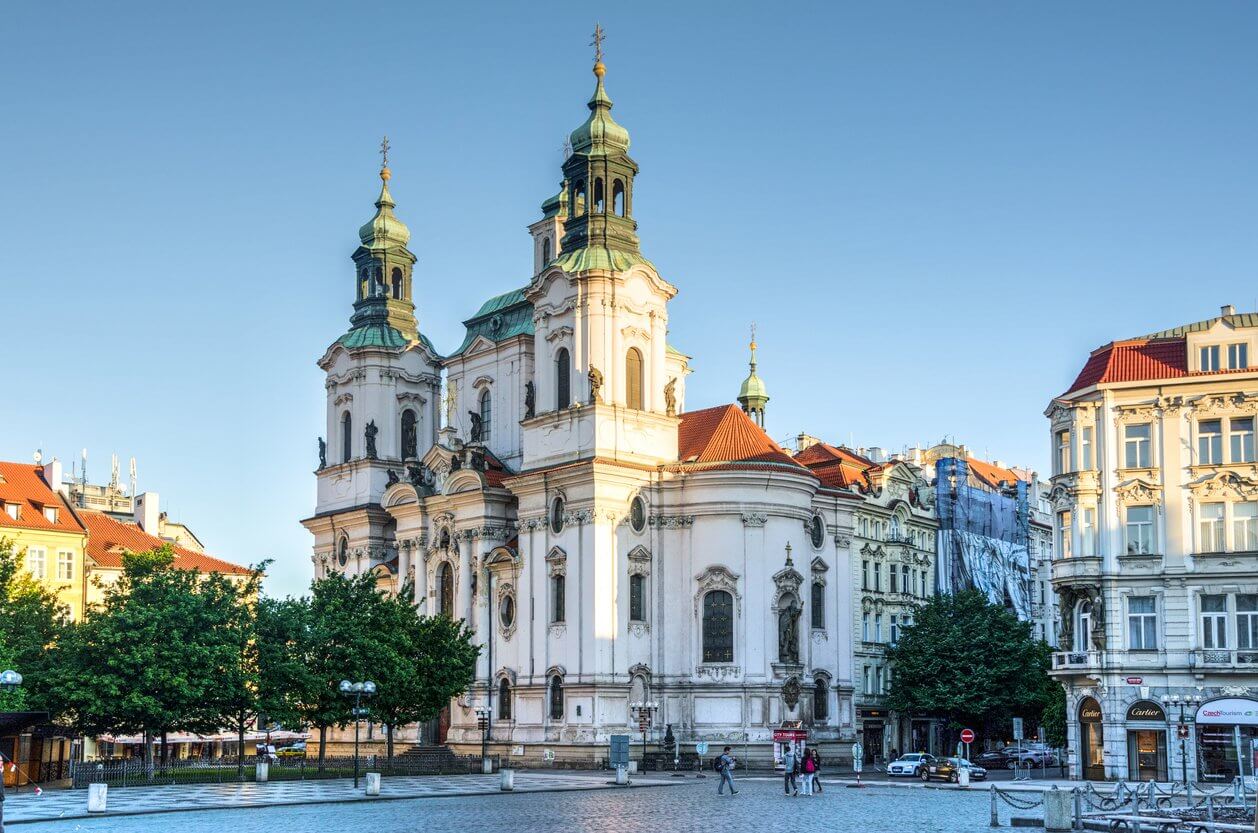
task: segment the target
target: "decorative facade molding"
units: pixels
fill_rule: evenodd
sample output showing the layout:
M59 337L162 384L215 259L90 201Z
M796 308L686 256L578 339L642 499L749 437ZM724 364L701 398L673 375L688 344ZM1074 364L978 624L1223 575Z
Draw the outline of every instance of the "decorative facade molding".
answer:
M688 528L694 525L695 515L660 515L658 514L649 516L648 522L650 526L662 529L677 529Z
M504 641L509 641L515 632L519 616L520 606L515 597L514 583L502 581L498 583L495 595L497 606L496 624ZM501 614L503 602L506 598L511 598L513 613L510 624L503 624Z
M651 571L651 554L645 547L638 545L633 548L628 554L628 575L636 575L649 576Z
M561 548L556 546L551 548L545 558L548 568L548 573L549 577L562 576L566 575L566 569L567 553Z
M742 513L741 518L742 522L745 527L754 528L764 527L767 523L768 515L763 513Z
M736 613L741 616L741 606L742 598L738 589L739 575L730 570L722 565L712 565L694 577L697 585L694 597L694 605L696 621L701 620L702 601L705 594L714 590L722 590L730 593L735 602Z

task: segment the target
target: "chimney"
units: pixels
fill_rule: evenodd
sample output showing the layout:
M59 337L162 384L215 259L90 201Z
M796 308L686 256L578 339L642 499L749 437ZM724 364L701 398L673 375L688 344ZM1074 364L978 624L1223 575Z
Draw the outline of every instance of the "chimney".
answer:
M1234 305L1230 304L1226 304L1221 307L1221 316L1230 316L1235 314L1235 309Z
M52 491L60 493L64 491L65 487L63 480L63 469L62 464L58 458L54 457L50 463L43 466L43 478L48 486Z
M801 452L810 447L819 443L818 438L801 432L796 437L797 452Z
M134 520L148 535L159 536L159 495L155 492L146 492L134 497Z

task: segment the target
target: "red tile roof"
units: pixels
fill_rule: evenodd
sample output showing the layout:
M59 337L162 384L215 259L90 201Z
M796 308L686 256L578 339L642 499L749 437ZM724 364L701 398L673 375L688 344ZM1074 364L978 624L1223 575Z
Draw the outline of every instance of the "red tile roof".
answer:
M1014 470L996 466L991 463L967 456L966 460L970 473L986 485L994 489L999 488L1002 481L1011 485L1026 478L1020 477Z
M1092 353L1067 393L1095 385L1108 383L1176 378L1188 376L1186 340L1182 338L1165 339L1141 339L1112 342L1096 350Z
M251 572L248 568L177 546L145 532L137 524L118 521L100 512L80 509L80 515L89 532L87 554L100 566L108 568L122 568L122 554L129 552L145 552L169 543L175 554L174 567L178 569L223 573L234 575L246 575Z
M0 462L0 500L7 504L16 503L20 508L17 520L10 517L6 511L0 509L0 538L6 528L10 528L78 533L84 533L84 529L61 495L53 491L44 480L42 466L9 462ZM48 521L43 512L45 506L57 507L56 521Z
M869 472L879 467L871 461L847 449L833 446L823 442L818 442L796 454L794 459L804 465L818 477L824 486L835 488L847 488L854 484L864 489L870 487Z
M726 463L761 464L768 468L783 466L799 469L804 468L794 460L736 405L730 404L684 413L681 417L678 436L678 457L681 464L722 464Z

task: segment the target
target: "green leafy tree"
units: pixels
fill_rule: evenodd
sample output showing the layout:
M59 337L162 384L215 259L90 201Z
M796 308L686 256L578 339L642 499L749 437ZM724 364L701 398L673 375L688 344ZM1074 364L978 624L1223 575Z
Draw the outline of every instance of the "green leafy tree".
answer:
M973 590L933 598L916 613L914 625L903 630L897 643L886 654L895 671L887 701L888 707L902 713L943 717L953 737L964 727L978 727L987 734L1006 732L1015 715L1037 723L1043 716L1050 685L1058 685L1047 677L1049 647L1032 636L1030 625L1002 607L990 604L982 593Z
M248 727L258 715L260 680L258 629L258 599L265 561L243 581L220 574L205 574L197 591L204 599L205 623L203 632L206 654L212 664L212 673L216 680L212 698L204 703L206 720L235 729L238 741L238 775L243 776L245 750L244 737Z
M12 668L24 676L24 684L20 694L15 693L7 702L22 702L24 706L40 710L47 709L50 692L48 680L49 652L67 625L69 612L54 595L31 577L21 564L21 556L9 539L0 539L0 642L5 652L3 668Z
M386 725L386 749L389 762L393 760L395 727L435 718L451 699L467 689L473 678L479 647L472 644L470 632L462 622L455 622L444 616L421 616L413 603L414 588L408 581L396 596L383 596L375 609L375 623L373 629L377 643L372 659L371 678L378 684L378 692L371 705L373 716Z

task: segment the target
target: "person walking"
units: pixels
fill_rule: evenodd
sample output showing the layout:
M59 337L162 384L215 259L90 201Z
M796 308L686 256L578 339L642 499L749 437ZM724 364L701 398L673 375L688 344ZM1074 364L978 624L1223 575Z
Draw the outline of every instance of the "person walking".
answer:
M801 771L802 789L802 794L810 797L813 793L812 789L815 770L814 758L811 751L807 751L803 754L800 767Z
M793 742L789 742L783 752L784 776L784 788L786 796L798 796L799 792L799 788L796 778L798 763L798 758L795 751Z
M821 762L818 750L815 747L811 752L813 763L812 789L814 793L818 794L823 792L822 786L820 778Z
M731 746L725 746L722 755L718 757L717 761L720 778L720 783L718 787L718 795L723 795L726 783L729 784L731 796L737 795L738 791L735 787L732 775L735 765L736 759L731 755Z

